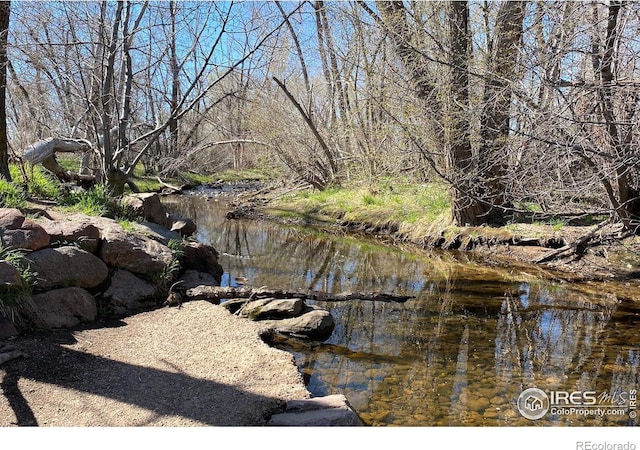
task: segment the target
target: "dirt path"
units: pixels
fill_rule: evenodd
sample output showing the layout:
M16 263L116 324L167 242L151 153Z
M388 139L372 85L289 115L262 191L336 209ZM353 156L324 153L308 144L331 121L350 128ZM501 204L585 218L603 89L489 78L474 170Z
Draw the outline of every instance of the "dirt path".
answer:
M180 308L165 308L132 316L104 327L20 337L10 343L28 355L0 365L0 426L23 425L58 426L246 426L263 425L267 417L280 408L285 400L310 397L290 354L267 346L260 340L255 323L230 315L224 308L200 301L186 303Z

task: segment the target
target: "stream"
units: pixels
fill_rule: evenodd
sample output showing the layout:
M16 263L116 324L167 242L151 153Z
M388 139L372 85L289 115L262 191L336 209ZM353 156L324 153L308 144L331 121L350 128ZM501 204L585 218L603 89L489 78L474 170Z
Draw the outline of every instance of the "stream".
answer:
M575 284L545 281L521 269L492 267L468 254L405 250L360 237L338 236L308 227L288 226L269 222L225 219L228 197L202 194L167 197L163 201L170 211L192 218L199 227L195 238L217 248L225 273L221 285L238 285L237 277L252 286L296 290L313 289L336 293L347 291L377 291L416 296L405 303L349 302L318 302L319 306L330 310L337 324L331 339L319 344L282 344L281 348L292 352L313 396L343 393L368 426L599 426L638 425L634 394L640 383L640 293L638 282L621 283L614 295L601 284ZM542 418L534 419L524 417L517 401L537 401L543 391ZM519 394L532 387L541 390L526 398ZM526 405L528 415L541 411L536 405Z

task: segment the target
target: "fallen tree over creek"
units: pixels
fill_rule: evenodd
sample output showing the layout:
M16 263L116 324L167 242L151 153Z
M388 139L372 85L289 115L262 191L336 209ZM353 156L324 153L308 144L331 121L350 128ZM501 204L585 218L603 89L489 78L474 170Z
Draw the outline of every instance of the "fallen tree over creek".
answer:
M246 286L238 287L230 287L208 286L203 286L205 285L186 290L185 295L188 300L202 300L219 301L223 299L241 298L254 299L270 298L285 299L293 299L300 298L319 301L341 301L360 300L403 303L414 297L410 296L376 292L345 292L334 294L318 291L309 290L305 291L294 291L271 289L264 287L255 288Z

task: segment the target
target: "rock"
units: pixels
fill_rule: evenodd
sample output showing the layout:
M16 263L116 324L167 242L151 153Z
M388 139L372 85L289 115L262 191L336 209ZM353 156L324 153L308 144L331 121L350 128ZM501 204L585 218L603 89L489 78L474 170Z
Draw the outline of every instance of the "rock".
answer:
M67 287L69 288L56 289L32 296L31 302L25 302L24 315L33 322L36 327L45 329L64 328L72 327L77 325L81 322L95 320L97 313L97 309L95 300L93 296L83 288L75 287Z
M67 246L55 248L46 248L29 254L30 269L37 274L37 290L43 290L58 287L64 287L73 286L85 288L93 288L104 282L108 275L108 269L105 263L93 254L74 246Z
M0 261L0 288L11 289L19 289L24 286L24 282L22 278L21 273L13 265L6 261Z
M100 242L100 230L88 220L80 220L71 221L53 221L49 220L41 221L40 224L49 235L52 243L58 242L65 243L76 243L82 248L94 254L97 250Z
M293 400L287 401L284 413L274 414L267 423L267 426L363 426L364 424L357 414L353 409L344 395L339 394L309 399Z
M122 314L128 312L136 311L157 304L156 299L159 290L153 285L137 277L127 270L119 269L114 272L111 278L111 283L104 296L109 302L113 309L113 313Z
M150 222L145 222L141 223L135 223L134 226L136 232L146 236L159 242L164 245L168 245L169 241L174 240L181 241L182 237L178 233L169 230L163 226Z
M101 230L101 243L100 256L105 263L112 267L125 269L134 273L147 275L162 273L171 262L172 258L172 253L170 249L164 245L152 239L147 237L126 232L120 227L119 231L116 227L111 227Z
M335 322L330 312L325 310L313 307L307 307L306 311L298 317L278 320L269 320L261 321L266 327L270 327L274 329L279 333L299 338L323 341L330 337L335 327Z
M8 247L24 249L33 251L48 247L50 243L50 238L42 226L29 219L25 219L20 226L20 228L12 229L5 229L1 237L2 242L4 246Z
M0 311L0 341L10 337L18 335L18 332L15 327L12 321L7 318Z
M193 235L197 229L195 222L190 219L181 216L177 214L169 214L170 230L178 233L182 236L187 237Z
M132 211L135 215L140 216L149 221L170 229L171 224L166 210L164 206L161 202L160 197L157 193L141 193L139 194L134 194L124 197L123 204Z
M218 286L220 283L224 272L217 259L218 255L217 251L213 247L201 243L191 242L186 242L184 246L184 270L195 270L199 272L210 273L216 280Z
M186 270L183 274L179 279L180 283L178 286L180 290L185 290L194 288L201 285L210 286L215 286L219 285L219 283L212 274L200 272L193 270Z
M3 230L12 230L19 229L25 220L25 217L20 210L13 208L0 208L0 235Z
M274 319L292 318L300 315L306 307L306 305L303 299L282 299L266 298L247 302L237 313L242 317L247 317L257 321L263 320Z

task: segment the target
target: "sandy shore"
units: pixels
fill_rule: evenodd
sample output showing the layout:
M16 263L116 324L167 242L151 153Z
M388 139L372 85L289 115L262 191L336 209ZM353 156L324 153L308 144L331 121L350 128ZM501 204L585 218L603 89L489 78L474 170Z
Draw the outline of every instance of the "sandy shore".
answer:
M65 330L19 337L9 343L27 355L0 365L2 395L0 399L0 425L79 426L260 426L288 400L310 397L290 354L270 347L260 340L256 323L230 315L224 308L203 301L187 302L180 308L164 308L131 316L112 323L71 331Z

